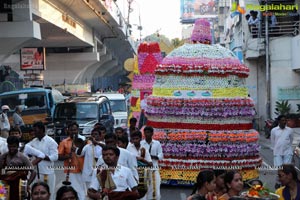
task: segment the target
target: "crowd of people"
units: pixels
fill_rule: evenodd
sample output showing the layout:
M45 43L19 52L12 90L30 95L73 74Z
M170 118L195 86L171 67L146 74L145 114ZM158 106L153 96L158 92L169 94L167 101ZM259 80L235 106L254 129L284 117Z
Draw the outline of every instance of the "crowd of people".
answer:
M8 132L9 135L6 140L1 140L0 165L1 173L0 180L10 186L8 191L10 198L14 200L30 198L33 199L76 199L83 200L88 198L93 199L101 199L105 197L111 199L117 200L152 199L160 199L160 177L158 164L158 160L163 158L162 148L159 142L152 139L153 133L153 127L144 127L144 140L142 134L136 126L136 120L133 118L127 131L120 127L115 129L115 133L111 134L106 133L106 129L101 123L96 123L91 133L89 139L79 133L79 125L75 122L70 122L67 126L68 137L57 144L56 141L45 133L45 125L41 122L34 123L32 129L35 138L26 144L20 142L22 134L19 128L11 128ZM65 180L62 182L63 186L56 191L56 178L55 170L64 170L65 176ZM58 166L54 164L57 161L64 161L63 166ZM21 182L25 188L18 187Z
M1 127L0 154L0 179L10 186L9 190L10 200L25 199L29 196L32 200L43 199L59 200L72 199L83 200L87 198L94 199L101 199L106 198L114 200L155 199L161 199L160 188L161 183L158 162L163 159L163 153L161 143L153 139L154 129L150 126L145 126L142 133L137 126L136 118L131 118L128 130L118 127L113 134L107 134L106 129L102 124L96 123L88 139L79 133L79 126L75 121L67 124L68 137L58 144L49 136L45 132L45 125L41 122L34 123L32 129L35 138L26 144L20 142L22 135L20 127L22 123L21 117L16 116L17 121L6 129ZM271 130L271 140L274 158L274 166L278 168L278 183L276 183L277 193L281 199L300 199L300 185L295 167L292 163L292 158L295 152L292 147L293 137L293 130L287 126L287 116L281 115L277 117L279 125ZM236 171L214 170L202 170L197 177L194 190L187 200L205 199L210 200L216 199L225 200L241 195L248 185L262 185L261 180L253 180L245 185L243 181L242 174ZM63 169L66 176L62 186L56 192L56 176L55 171ZM7 106L2 106L1 120L5 121L7 117ZM58 160L64 162L63 166L53 165ZM20 109L15 113L20 115ZM7 140L4 137L8 134Z

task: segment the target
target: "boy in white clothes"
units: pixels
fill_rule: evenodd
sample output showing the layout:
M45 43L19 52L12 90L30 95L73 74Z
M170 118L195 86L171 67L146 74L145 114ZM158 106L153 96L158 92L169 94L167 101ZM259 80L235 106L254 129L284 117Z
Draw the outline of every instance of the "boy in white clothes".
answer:
M147 195L149 194L151 196L147 196L147 200L148 199L153 199L157 200L161 198L160 191L161 178L160 177L159 170L158 161L163 159L163 154L161 145L159 141L155 140L152 139L152 138L154 131L152 127L147 125L144 129L144 134L145 138L146 139L141 141L141 146L145 148L150 154L152 161L153 165L152 176L150 176L150 182L152 183L150 187L148 187L148 190Z
M131 139L132 143L131 143L127 146L127 150L131 152L136 157L138 164L139 180L139 184L141 184L146 187L151 187L150 176L152 173L152 166L153 166L151 157L149 151L144 148L146 147L142 147L140 143L142 138L142 133L139 131L131 133ZM147 190L147 192L144 197L140 198L142 200L154 199L151 190Z
M122 165L129 168L132 172L136 180L138 180L137 163L137 162L134 155L129 152L128 150L121 148L118 147L119 151L120 149L120 155L118 159L118 164ZM109 146L117 147L117 137L115 134L109 134L105 135L105 143L108 147ZM102 166L105 164L103 159L102 156L98 159L96 166L98 166L96 167Z
M96 167L96 163L98 159L102 154L102 148L99 144L98 146L98 142L100 142L100 133L99 129L95 128L94 128L91 133L91 138L89 139L93 142L89 144L87 144L82 148L77 149L77 152L76 152L78 156L84 156L84 161L82 173L83 180L85 181L86 185L86 186L88 189L91 181L93 169Z

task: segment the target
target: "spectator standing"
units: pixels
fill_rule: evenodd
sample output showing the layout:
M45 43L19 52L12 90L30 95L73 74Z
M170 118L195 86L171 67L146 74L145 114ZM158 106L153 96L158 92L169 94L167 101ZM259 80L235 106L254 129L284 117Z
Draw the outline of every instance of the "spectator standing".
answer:
M282 115L281 115L279 116L278 117L279 125L271 130L271 144L273 148L274 162L274 166L277 167L282 165L283 164L290 164L292 161L293 153L293 149L292 145L293 141L293 130L290 128L286 126L287 120L286 116Z
M7 114L10 109L8 105L4 105L1 107L2 113L0 116L1 119L0 120L1 136L1 137L6 138L9 136L10 126L10 125L9 121L8 116Z
M144 134L145 138L146 139L141 141L141 146L145 148L150 154L152 160L153 166L152 174L150 177L150 182L153 184L148 187L149 193L147 194L152 194L152 199L159 199L161 198L160 191L161 180L160 176L159 171L158 161L163 159L163 154L162 147L159 141L155 140L152 139L154 131L154 129L150 126L146 126L144 129Z
M14 114L13 115L13 127L22 130L25 125L23 120L21 116L22 109L22 105L21 107L20 105L16 107L15 110Z
M58 152L57 148L58 146L54 139L45 134L45 127L43 123L41 122L36 122L33 126L33 130L36 137L33 140L26 144L26 146L29 146L44 153L45 156L37 163L38 172L35 182L43 181L44 182L48 184L50 188L50 193L53 194L55 193L55 184L56 178L54 170L54 162L58 160ZM50 199L54 199L53 195Z
M82 177L82 172L84 160L84 157L77 157L75 153L76 148L81 146L85 140L85 137L78 134L79 125L75 122L68 124L68 129L69 137L60 142L58 149L59 159L60 160L64 161L64 165L65 169L64 172L68 176L69 174L69 179L71 183L71 186L78 192L79 200L84 200L86 195L86 189L85 184Z

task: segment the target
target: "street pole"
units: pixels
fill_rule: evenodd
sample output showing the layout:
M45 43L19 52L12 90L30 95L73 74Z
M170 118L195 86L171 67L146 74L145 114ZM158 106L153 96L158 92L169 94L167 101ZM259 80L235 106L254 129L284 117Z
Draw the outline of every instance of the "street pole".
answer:
M271 117L271 83L270 79L271 79L270 69L269 44L269 38L268 21L268 15L267 17L268 10L266 10L265 13L265 42L266 64L266 115L267 119L270 119ZM267 2L266 0L265 6L267 9Z

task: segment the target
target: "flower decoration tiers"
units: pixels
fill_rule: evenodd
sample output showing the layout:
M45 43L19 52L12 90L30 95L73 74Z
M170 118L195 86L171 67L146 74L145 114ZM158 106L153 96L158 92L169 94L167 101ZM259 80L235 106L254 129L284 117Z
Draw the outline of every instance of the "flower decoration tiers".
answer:
M184 123L185 119L182 119L182 122L167 122L167 120L166 119L162 119L162 121L151 121L148 117L147 125L152 126L156 128L174 129L176 128L180 129L184 129L188 128L196 130L248 130L252 129L253 125L252 122L245 123L241 123L237 121L235 121L235 124L227 123L229 124L217 124L217 119L214 125L213 123L207 124L198 124L197 121L199 122L201 120L197 119L195 121L195 123Z
M178 87L178 82L185 87L190 89L201 90L216 88L238 87L242 87L245 86L245 81L244 79L237 76L231 75L224 77L204 76L198 77L200 76L181 76L169 75L165 76L161 75L156 75L156 79L155 83L153 87L170 88L174 88ZM154 83L154 78L153 81Z
M197 42L209 44L211 43L212 37L210 27L210 22L206 19L197 19L195 22L195 26L193 30L193 32L191 38L192 41Z
M192 130L186 129L184 130L172 129L167 132L163 129L156 129L153 138L160 141L164 144L164 141L209 141L210 143L227 142L243 142L248 143L253 142L257 142L259 137L259 133L255 130L249 130L243 131L239 130L229 131L220 131Z
M252 99L248 97L248 91L245 79L249 74L249 68L240 62L231 51L218 45L211 45L201 44L209 40L202 35L208 35L209 26L204 26L198 23L194 32L193 41L201 42L198 44L186 44L174 50L164 58L161 64L157 65L155 72L155 79L151 96L147 97L147 105L145 112L147 119L147 125L155 127L154 138L160 140L165 158L160 163L161 169L181 169L182 173L189 168L195 166L199 169L219 167L246 170L258 168L262 162L259 152L260 147L257 143L259 134L253 128L252 120L255 114L254 103ZM184 180L184 177L161 174L164 178ZM254 173L249 177L254 178L259 173Z
M250 157L259 156L259 145L256 143L231 143L233 144L225 143L211 143L187 142L163 142L162 146L165 158L200 158L205 159L214 158L212 159L219 158L233 158Z
M190 93L194 93L201 98L207 98L207 96L210 96L210 98L222 98L220 97L229 98L237 98L242 97L246 98L248 95L248 90L246 87L226 88L215 88L208 90L203 91L191 90L188 87L184 86L177 86L177 89L173 88L167 88L153 87L153 93L152 91L153 96L176 97L176 98L181 97L185 95L187 96Z
M154 74L145 74L143 75L134 75L132 85L132 89L136 89L140 90L143 89L147 89L152 88L155 78Z
M169 168L178 169L199 169L197 170L204 169L212 168L227 169L236 169L234 170L241 169L253 169L261 165L262 161L262 157L256 156L258 157L247 157L239 159L231 159L233 158L227 159L220 158L204 159L188 159L190 158L182 159L164 159L160 162L160 166L165 169Z
M147 100L147 105L152 106L156 106L156 107L160 106L171 107L186 107L184 106L191 107L204 107L208 108L221 107L227 107L231 106L242 107L253 107L254 103L252 99L250 98L213 98L215 99L210 98L206 99L202 98L202 99L193 98L186 99L188 98L175 98L163 97L149 96Z

